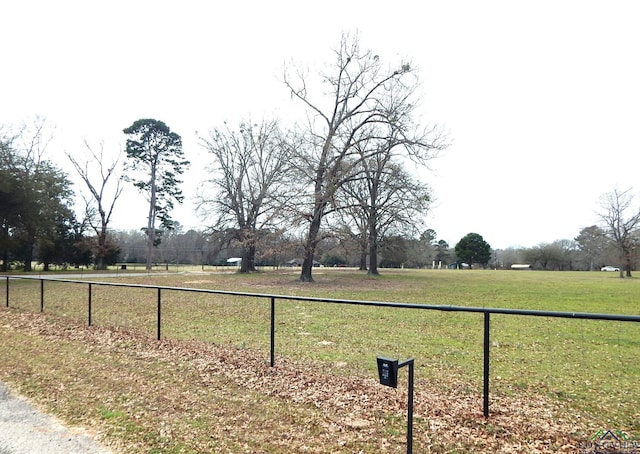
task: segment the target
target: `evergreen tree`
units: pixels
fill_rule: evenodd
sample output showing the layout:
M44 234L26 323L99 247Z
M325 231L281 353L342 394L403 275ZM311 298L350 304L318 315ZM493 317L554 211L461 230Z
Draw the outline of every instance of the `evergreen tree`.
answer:
M128 137L126 144L126 154L128 161L126 167L128 180L132 182L136 188L146 196L149 203L149 208L146 227L143 229L147 236L147 250L146 267L150 270L153 260L153 249L160 243L162 231L156 228L156 221L159 220L163 229L172 230L174 222L169 215L174 206L174 202L182 203L183 199L182 191L179 186L182 182L179 178L190 163L184 157L181 137L170 129L164 122L152 119L139 119L123 131Z

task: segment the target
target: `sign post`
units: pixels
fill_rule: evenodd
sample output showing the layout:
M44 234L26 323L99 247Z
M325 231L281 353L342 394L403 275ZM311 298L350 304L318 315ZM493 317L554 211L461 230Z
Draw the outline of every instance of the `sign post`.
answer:
M398 370L403 367L408 365L408 394L407 417L407 454L412 454L413 411L414 377L414 359L412 358L400 362L396 359L378 356L377 361L380 384L392 387L397 389L398 377Z

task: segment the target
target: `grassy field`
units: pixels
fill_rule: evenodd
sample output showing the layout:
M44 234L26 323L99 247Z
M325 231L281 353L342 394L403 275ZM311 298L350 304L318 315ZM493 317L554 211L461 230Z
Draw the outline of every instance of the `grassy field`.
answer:
M526 403L542 400L557 412L548 418L567 422L574 440L586 437L600 429L616 429L640 437L637 384L640 380L640 324L630 323L500 315L492 315L491 379L492 419L476 424L488 438L497 437L509 446L516 444L514 437L530 438L525 428L513 428L515 435L496 434L491 422L502 417L516 421ZM481 408L483 319L481 314L351 306L311 302L276 300L276 364L298 364L320 380L375 379L376 355L416 359L416 388L440 393L450 399L470 400L475 413ZM471 270L386 270L376 279L348 269L317 269L314 284L301 284L294 269L249 274L188 272L154 276L120 275L118 282L275 294L423 304L510 308L640 315L640 279L619 279L616 273L500 271ZM203 341L205 345L227 346L262 363L269 359L269 299L164 291L163 296L163 338L184 342ZM115 347L124 348L155 336L156 291L93 285L93 324L106 329L117 327L135 334L133 339L120 341ZM68 320L80 327L87 320L87 286L55 282L45 282L45 312L49 320ZM94 419L112 424L125 435L108 432L123 443L139 443L149 452L170 452L169 448L152 451L167 441L147 441L133 429L124 409L97 404ZM450 441L440 433L441 446L428 436L434 427L426 407L416 421L417 438L433 452L463 452L468 449L492 451L497 447L488 442ZM308 408L281 404L265 397L262 387L249 399L268 420L295 421L312 418ZM40 282L10 281L10 308L5 314L40 312ZM399 442L402 438L402 411L383 416L374 409L370 430L383 431L370 436ZM32 380L26 371L5 371L2 378L43 401L50 388ZM357 442L349 438L342 452L394 452L394 442L383 446L365 438ZM3 337L17 335L15 355L37 355L40 362L44 361L28 342L37 342L31 334L9 330L5 323ZM245 452L285 452L274 445L263 442ZM55 357L82 358L73 342L59 345L74 350L67 355L56 350ZM20 360L5 350L0 359L19 369ZM326 428L316 427L317 446L326 446ZM177 443L171 452L208 452ZM130 368L129 360L118 356L115 367ZM191 367L174 361L186 378ZM167 367L165 362L152 365L145 373L154 376L154 367ZM235 452L237 448L217 447L211 452ZM229 391L230 402L247 391ZM190 425L209 427L205 420L194 419ZM73 382L66 374L58 379L72 387ZM40 343L38 351L57 348L46 343ZM97 371L92 386L101 389ZM530 452L532 439L519 452ZM362 436L363 428L351 428ZM323 452L311 446L309 452ZM263 419L255 424L269 425ZM233 387L244 386L234 381Z

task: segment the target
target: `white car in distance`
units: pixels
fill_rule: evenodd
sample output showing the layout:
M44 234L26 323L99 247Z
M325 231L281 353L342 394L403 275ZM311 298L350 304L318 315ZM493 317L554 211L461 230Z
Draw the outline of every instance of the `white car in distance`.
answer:
M605 266L601 268L601 271L612 272L619 272L620 270L620 268L611 266Z

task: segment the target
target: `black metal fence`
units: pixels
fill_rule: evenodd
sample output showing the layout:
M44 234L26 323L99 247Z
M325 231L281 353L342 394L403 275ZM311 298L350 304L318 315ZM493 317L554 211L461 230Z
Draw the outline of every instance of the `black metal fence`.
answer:
M10 307L10 280L19 279L38 280L40 284L40 311L44 313L45 301L44 281L49 281L69 283L88 286L87 302L87 315L88 325L92 326L92 291L94 286L105 286L149 289L157 291L156 339L160 340L162 336L162 291L171 291L227 295L250 298L265 299L270 302L270 364L272 368L275 364L275 343L276 335L275 310L276 300L301 301L334 304L393 308L399 309L477 313L483 315L483 412L485 417L489 416L490 351L491 347L490 332L490 326L491 314L517 315L522 316L562 318L627 322L640 322L640 316L632 315L609 314L512 309L501 308L471 307L444 305L435 305L374 301L345 300L339 299L270 294L240 292L219 290L122 283L75 280L60 278L48 278L28 276L6 276L6 307Z

